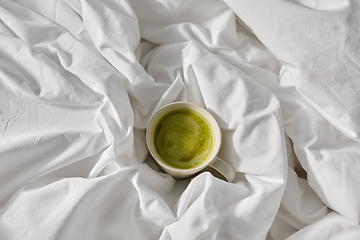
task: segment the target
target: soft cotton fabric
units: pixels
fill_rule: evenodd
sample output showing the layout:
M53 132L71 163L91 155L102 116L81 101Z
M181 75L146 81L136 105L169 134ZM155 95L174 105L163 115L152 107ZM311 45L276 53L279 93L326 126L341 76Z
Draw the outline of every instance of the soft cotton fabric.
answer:
M360 161L360 64L359 3L354 0L327 1L285 0L176 0L130 1L101 0L0 0L0 240L20 239L162 239L271 239L275 240L332 239L360 239ZM145 130L153 114L164 105L175 101L190 101L206 108L218 120L223 137L219 156L236 171L235 181L228 183L207 172L180 181L162 172L148 153L145 141Z

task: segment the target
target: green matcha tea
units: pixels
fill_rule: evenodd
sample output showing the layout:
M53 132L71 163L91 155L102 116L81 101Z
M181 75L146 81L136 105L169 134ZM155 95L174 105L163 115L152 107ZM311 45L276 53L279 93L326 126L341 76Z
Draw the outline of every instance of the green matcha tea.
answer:
M164 162L173 167L183 169L188 169L198 167L211 154L215 144L214 134L210 123L203 117L194 111L187 109L178 109L170 112L163 116L158 122L155 130L154 139L156 149Z

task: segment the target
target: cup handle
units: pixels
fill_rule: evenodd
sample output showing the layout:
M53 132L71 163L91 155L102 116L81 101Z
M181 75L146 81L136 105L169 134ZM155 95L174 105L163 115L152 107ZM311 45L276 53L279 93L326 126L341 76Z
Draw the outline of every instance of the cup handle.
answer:
M208 166L214 169L222 175L223 175L228 182L232 182L234 180L235 176L235 172L228 164L218 157L214 158L216 159Z

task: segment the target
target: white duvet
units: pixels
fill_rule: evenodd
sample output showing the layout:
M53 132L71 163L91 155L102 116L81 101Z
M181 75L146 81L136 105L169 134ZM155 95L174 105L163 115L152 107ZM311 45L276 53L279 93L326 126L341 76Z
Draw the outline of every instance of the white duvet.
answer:
M356 0L149 0L16 0L0 0L0 240L58 240L172 239L176 240L209 239L279 240L360 239L360 3ZM145 141L145 129L152 115L165 104L180 100L193 102L207 108L217 120L222 130L223 142L219 156L235 169L236 177L233 183L228 183L206 172L189 179L177 180L162 172L148 153Z

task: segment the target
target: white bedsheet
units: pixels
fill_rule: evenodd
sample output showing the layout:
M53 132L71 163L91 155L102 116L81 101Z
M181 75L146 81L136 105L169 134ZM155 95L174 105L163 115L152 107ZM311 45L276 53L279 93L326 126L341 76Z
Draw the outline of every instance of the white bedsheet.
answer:
M0 240L83 239L141 239L247 239L299 240L320 239L360 239L360 24L360 8L358 0L294 0L290 1L278 0L98 0L0 0ZM228 183L206 172L189 179L177 180L162 172L148 153L145 142L145 130L150 118L162 105L179 100L191 101L207 108L219 122L224 137L220 157L235 169L237 174L233 183Z

